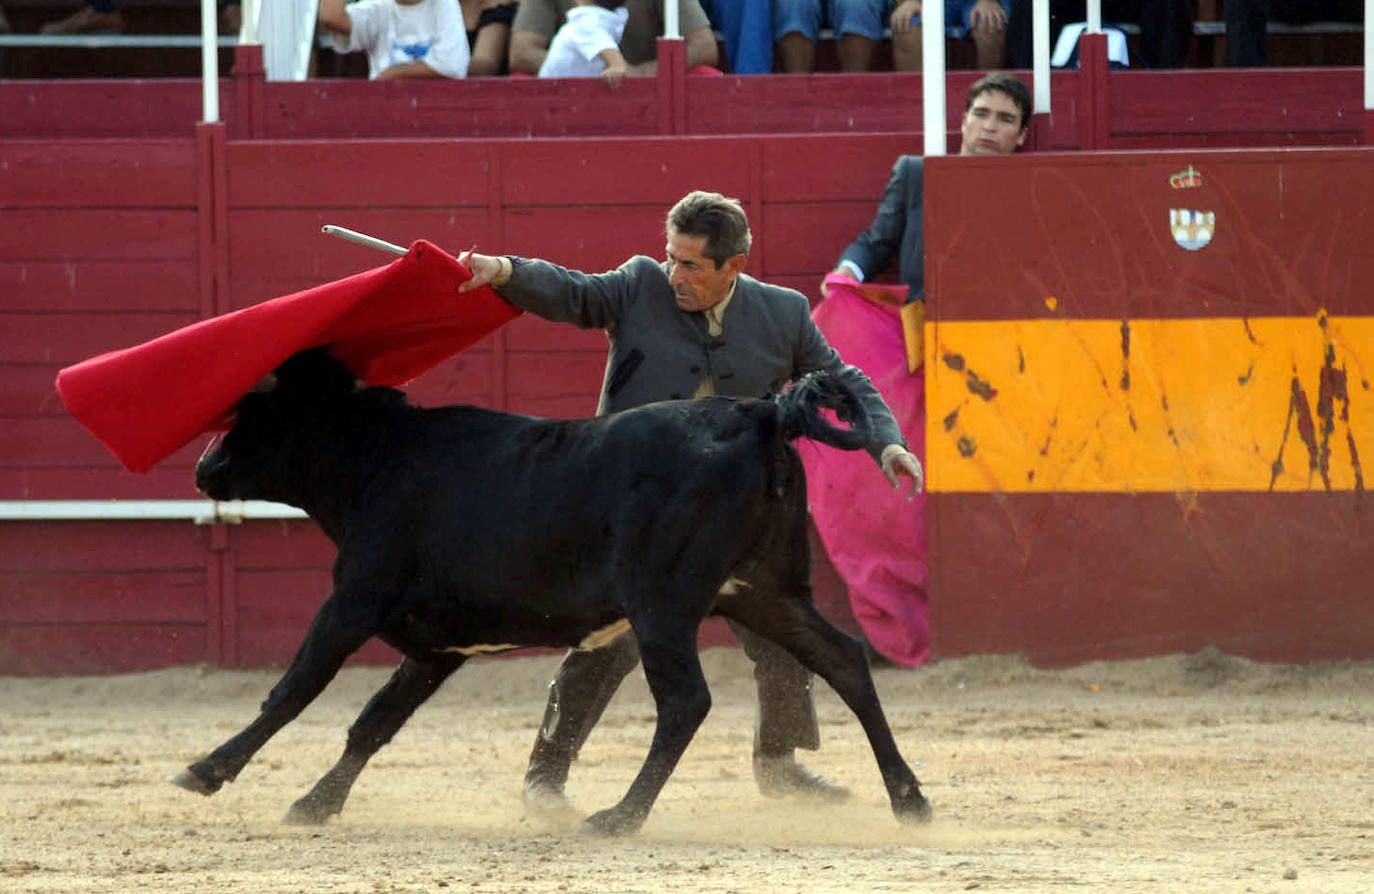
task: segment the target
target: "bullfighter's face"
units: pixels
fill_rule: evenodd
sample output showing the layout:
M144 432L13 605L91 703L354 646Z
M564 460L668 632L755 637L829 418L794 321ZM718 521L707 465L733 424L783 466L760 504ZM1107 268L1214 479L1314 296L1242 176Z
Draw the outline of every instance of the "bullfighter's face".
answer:
M666 253L669 266L669 281L674 291L677 307L686 312L704 311L725 299L747 260L743 254L728 259L718 269L716 262L703 254L708 237L669 232Z
M979 95L966 112L962 125L961 155L993 155L1010 154L1023 144L1027 132L1023 125L1020 108L1008 93L990 88Z

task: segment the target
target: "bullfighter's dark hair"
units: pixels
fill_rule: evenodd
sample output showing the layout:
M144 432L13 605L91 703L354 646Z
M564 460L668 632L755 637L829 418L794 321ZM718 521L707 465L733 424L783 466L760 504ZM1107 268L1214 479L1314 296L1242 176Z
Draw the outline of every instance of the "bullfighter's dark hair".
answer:
M752 239L747 218L740 201L716 193L697 190L690 193L673 206L667 217L666 228L669 235L676 234L707 238L703 254L715 262L716 269L720 269L724 262L737 255L749 255Z
M970 88L966 96L965 114L969 111L978 97L987 92L994 91L1005 93L1017 106L1021 115L1019 130L1024 131L1029 127L1032 110L1032 101L1029 89L1024 82L1015 76L1004 72L992 72L975 82Z

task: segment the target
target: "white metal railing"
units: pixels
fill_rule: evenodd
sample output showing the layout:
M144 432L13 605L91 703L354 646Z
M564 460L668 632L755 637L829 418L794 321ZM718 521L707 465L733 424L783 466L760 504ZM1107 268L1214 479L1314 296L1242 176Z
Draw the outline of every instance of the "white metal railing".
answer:
M922 4L921 16L922 28L922 86L924 154L928 156L942 156L946 154L946 118L947 114L944 3L940 2Z

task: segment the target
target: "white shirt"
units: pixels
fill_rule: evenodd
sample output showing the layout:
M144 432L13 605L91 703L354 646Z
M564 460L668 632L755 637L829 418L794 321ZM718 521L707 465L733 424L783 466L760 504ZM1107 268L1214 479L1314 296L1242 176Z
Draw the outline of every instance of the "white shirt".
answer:
M424 0L414 5L402 5L390 0L361 0L346 7L351 23L351 33L346 37L336 33L332 35L335 48L341 51L367 51L369 63L369 77L375 79L385 70L397 64L421 61L443 76L460 79L466 75L470 54L466 33L458 0Z
M576 6L568 10L565 22L552 39L547 55L538 73L539 77L598 77L607 65L597 55L608 49L616 49L624 31L629 12L626 7L610 10L597 6Z

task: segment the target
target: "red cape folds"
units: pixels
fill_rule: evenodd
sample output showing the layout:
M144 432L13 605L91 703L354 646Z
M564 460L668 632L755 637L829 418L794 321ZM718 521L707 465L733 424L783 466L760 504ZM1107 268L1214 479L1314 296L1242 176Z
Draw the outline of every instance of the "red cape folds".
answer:
M295 352L325 344L363 380L374 385L401 385L469 346L521 313L487 286L460 295L455 288L473 275L459 261L425 240L414 242L406 255L384 266L187 326L140 345L91 358L58 372L57 390L69 412L111 450L127 469L143 473L205 431L224 429L238 400L257 382Z

